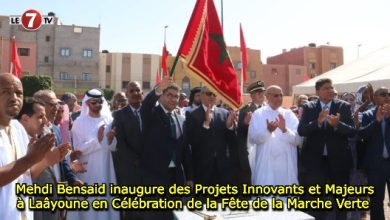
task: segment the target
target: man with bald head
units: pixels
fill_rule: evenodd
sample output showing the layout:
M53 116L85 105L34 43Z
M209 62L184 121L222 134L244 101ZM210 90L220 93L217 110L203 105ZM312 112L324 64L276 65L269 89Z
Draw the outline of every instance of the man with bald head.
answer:
M39 175L46 167L39 165L45 155L50 149L54 141L54 135L47 135L40 139L32 138L29 142L27 133L21 124L14 119L19 113L23 104L23 90L22 85L19 79L12 75L7 73L2 73L0 76L0 216L4 219L33 219L33 214L28 208L23 211L16 210L17 196L15 190L16 183L25 184L31 184L31 178Z
M364 167L367 174L368 184L375 187L375 194L370 197L371 204L370 215L371 219L385 219L383 205L385 193L385 186L390 184L390 126L390 105L388 104L390 100L389 92L386 87L381 87L374 92L374 101L376 105L375 107L363 113L362 121L359 133L359 136L367 143L366 151L364 157Z
M298 183L297 176L297 147L301 140L297 133L297 129L299 121L293 112L289 109L282 108L283 96L282 88L272 85L267 88L265 93L268 101L267 105L255 111L250 122L248 132L248 141L255 146L255 155L255 162L251 161L249 162L254 165L252 171L252 184L257 185L290 185Z
M116 152L112 152L113 159L118 185L128 185L126 186L142 185L142 175L140 163L143 150L143 145L141 132L142 132L143 119L141 114L142 104L144 99L143 92L139 83L135 81L128 83L126 92L126 96L128 101L128 105L120 110L113 112L113 124L112 126L116 128L117 148ZM142 213L137 211L132 210L130 211L123 211L121 214L121 219L142 219Z
M143 149L142 148L141 134L142 128L142 121L141 114L142 102L144 98L142 90L139 83L134 81L128 83L126 94L129 104L125 107L113 113L114 120L113 123L113 127L116 127L116 135L118 143L117 146L117 151L113 152L114 163L117 179L119 185L141 185L141 179L140 162Z

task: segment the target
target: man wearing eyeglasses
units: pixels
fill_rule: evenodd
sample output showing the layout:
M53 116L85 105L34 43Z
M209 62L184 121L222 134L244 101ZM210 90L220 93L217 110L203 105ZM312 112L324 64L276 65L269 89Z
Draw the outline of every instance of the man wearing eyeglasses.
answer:
M368 185L375 186L375 194L371 196L370 203L370 219L385 219L384 215L383 202L385 195L385 186L390 184L390 107L389 103L390 99L388 89L385 87L381 87L374 92L374 101L376 105L375 107L363 113L362 121L359 133L359 137L363 138L367 145L366 151L364 157L364 167L367 173Z
M248 141L255 146L256 155L253 159L254 168L252 171L252 184L257 185L290 185L298 183L297 176L297 147L301 141L301 139L297 132L298 120L294 113L289 109L282 108L283 97L283 93L280 87L275 85L270 85L266 91L266 97L268 101L267 105L255 111L250 122L248 132Z
M180 93L180 88L168 78L164 78L162 82L153 90L149 93L145 99L142 110L143 120L143 143L144 149L142 157L142 166L144 169L144 181L146 185L160 186L164 186L166 190L175 184L178 186L185 186L183 185L193 186L192 161L190 149L185 136L184 125L185 117L179 114L175 111L178 104ZM158 211L156 212L145 212L145 219L173 220L173 211ZM149 104L157 101L159 97L159 105L155 106Z
M236 134L235 133L234 121L237 120L237 115L235 112L229 113L226 109L220 108L215 106L216 102L216 95L206 87L203 87L201 91L201 98L202 102L201 106L187 114L186 120L189 140L193 156L194 178L194 182L204 185L213 185L220 184L222 185L235 183L236 179L238 159Z
M326 184L332 184L341 185L348 184L350 171L352 167L352 155L351 150L348 144L348 138L354 136L356 131L352 116L350 105L346 102L335 98L333 85L331 79L326 78L318 80L315 84L316 94L320 99L304 104L302 116L298 128L298 133L307 139L302 148L302 163L305 170L304 178L300 181L306 188L318 184L322 187ZM308 211L317 219L325 219L329 213L323 210L315 211ZM346 211L336 210L336 219L346 219ZM315 196L306 195L305 199L310 200L316 199ZM316 197L324 199L324 195L320 195Z

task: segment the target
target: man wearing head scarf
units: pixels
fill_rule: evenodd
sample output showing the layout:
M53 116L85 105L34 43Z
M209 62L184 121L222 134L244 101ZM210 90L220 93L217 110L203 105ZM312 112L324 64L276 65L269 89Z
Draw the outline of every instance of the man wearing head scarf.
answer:
M112 120L113 120L107 102L103 96L102 90L92 89L87 91L83 99L81 113L79 117L74 123L72 130L73 142L75 150L81 151L81 155L79 161L83 163L85 167L85 172L78 174L79 178L86 184L103 183L107 184L111 183L116 184L116 179L111 152L109 152L115 150L116 143L115 134L115 128L111 128ZM98 220L113 219L111 220L119 219L119 212L115 211L112 209L102 212L97 212L91 208L90 210L69 213L73 215L71 219L91 219ZM91 197L89 199L90 203L97 198ZM106 199L110 201L109 194Z

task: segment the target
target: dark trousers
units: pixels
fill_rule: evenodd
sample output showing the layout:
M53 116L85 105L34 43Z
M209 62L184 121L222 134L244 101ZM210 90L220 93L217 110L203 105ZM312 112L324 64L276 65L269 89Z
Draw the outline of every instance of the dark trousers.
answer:
M174 218L173 211L169 210L160 210L162 211L155 210L151 210L153 211L146 210L144 213L144 220L173 220ZM167 175L164 179L163 184L165 188L165 192L168 192L170 186L171 186L176 183L178 185L182 185L177 182L176 169L177 168L169 168ZM168 197L169 200L173 199L172 197ZM151 199L155 199L158 197L154 197ZM160 185L162 184L157 184Z
M367 170L367 174L368 184L375 187L375 193L370 198L370 219L373 220L385 220L383 204L385 193L386 182L389 186L390 182L390 159L384 160L384 158L381 162L381 168L379 169L371 170Z
M341 185L348 184L349 180L349 171L332 170L330 166L328 157L324 156L322 159L321 170L310 170L310 167L306 170L302 180L302 184L307 190L311 186L318 184L320 185L322 189L325 187L325 184L330 184ZM316 220L325 220L331 211L316 210L308 210L308 214L314 216ZM336 220L345 220L346 218L347 211L336 210L335 211ZM317 198L317 197L306 194L304 199L308 200L312 200ZM324 200L327 198L323 195L320 195L320 199Z

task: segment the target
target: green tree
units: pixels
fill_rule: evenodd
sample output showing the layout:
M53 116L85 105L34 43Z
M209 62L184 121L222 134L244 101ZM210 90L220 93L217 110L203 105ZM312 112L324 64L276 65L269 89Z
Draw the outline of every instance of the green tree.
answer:
M104 96L107 101L110 101L112 98L114 94L114 90L106 88L103 89Z
M52 81L51 77L47 76L25 76L21 78L21 80L24 92L24 96L27 97L32 97L34 93L40 90L49 89L51 90L52 88Z

